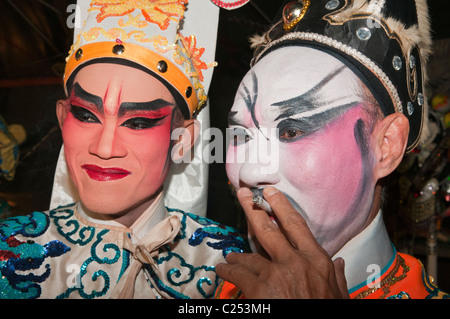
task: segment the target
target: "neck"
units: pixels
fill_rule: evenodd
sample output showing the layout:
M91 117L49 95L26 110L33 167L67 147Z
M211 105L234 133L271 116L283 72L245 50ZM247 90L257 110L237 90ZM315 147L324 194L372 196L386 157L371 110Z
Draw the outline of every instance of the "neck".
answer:
M109 229L112 227L117 227L130 233L133 243L138 241L142 238L154 227L163 220L169 216L165 208L162 191L155 198L145 204L139 205L139 209L133 210L133 214L126 219L121 216L117 218L117 216L112 217L108 215L93 213L89 211L85 211L83 205L80 201L77 206L77 210L79 217L83 219L85 223L89 224L91 226ZM136 219L135 215L138 216Z
M155 199L156 198L152 198L135 206L131 209L126 212L118 214L112 215L110 215L111 219L112 219L128 228L132 226L147 209L154 203Z
M366 284L368 280L373 279L374 277L382 274L384 269L390 265L395 251L390 240L384 224L382 213L380 210L370 221L369 225L360 233L344 245L333 257L333 259L340 257L344 259L345 263L345 274L347 282L347 286L350 292Z
M362 229L364 230L365 228L369 226L378 214L380 210L381 205L382 187L378 182L375 187L374 193L374 197L372 207L367 219Z
M87 215L93 219L100 220L106 220L113 221L122 225L128 228L132 226L139 218L159 197L162 193L162 188L150 197L132 206L126 210L118 213L106 215L97 213L90 210L81 202L82 209Z

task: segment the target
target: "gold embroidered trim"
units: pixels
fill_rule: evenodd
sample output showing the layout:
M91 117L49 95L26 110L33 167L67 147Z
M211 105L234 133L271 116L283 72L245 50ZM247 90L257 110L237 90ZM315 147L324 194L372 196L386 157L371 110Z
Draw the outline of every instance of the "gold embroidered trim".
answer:
M394 267L385 278L380 282L378 286L373 287L363 291L356 296L355 299L362 299L368 296L378 290L380 289L385 293L378 299L383 299L389 294L391 286L405 278L407 273L411 269L406 264L404 259L399 255L397 255L397 259ZM400 268L402 266L403 272L397 277L396 274Z

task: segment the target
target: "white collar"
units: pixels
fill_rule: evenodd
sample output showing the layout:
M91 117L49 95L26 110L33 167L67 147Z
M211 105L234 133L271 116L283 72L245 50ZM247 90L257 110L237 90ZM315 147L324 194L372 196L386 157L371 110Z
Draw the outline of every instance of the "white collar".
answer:
M393 262L396 252L390 240L384 224L381 209L372 222L360 233L344 245L333 257L333 259L340 257L344 259L345 263L345 274L347 282L347 286L350 293L358 289L385 272Z
M156 225L163 220L169 216L167 211L164 205L163 196L163 192L161 192L155 199L153 203L144 212L132 225L130 228L133 230L133 235L138 239L140 239Z
M131 233L133 242L137 241L141 238L158 223L168 216L168 212L166 210L162 199L163 195L162 191L155 199L153 202L132 225L132 226L128 228L106 215L88 213L82 209L82 205L78 201L77 208L78 214L89 224L91 224L95 227L118 228Z

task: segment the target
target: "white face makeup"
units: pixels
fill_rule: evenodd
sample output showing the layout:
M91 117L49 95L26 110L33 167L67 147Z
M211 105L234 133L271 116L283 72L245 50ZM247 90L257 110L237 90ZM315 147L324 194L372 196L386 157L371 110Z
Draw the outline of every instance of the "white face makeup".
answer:
M229 146L227 156L227 174L234 187L262 188L269 185L277 188L287 195L292 204L304 217L319 243L332 255L361 230L370 212L375 182L372 176L373 160L365 131L367 126L367 114L363 108L367 101L363 93L363 85L359 78L341 62L328 54L311 48L294 46L280 49L270 53L256 64L243 79L230 112L229 125L238 136ZM272 161L239 162L235 158L244 158L243 153L251 154L260 151L263 143L278 143L271 155ZM268 170L267 166L277 161L277 169Z

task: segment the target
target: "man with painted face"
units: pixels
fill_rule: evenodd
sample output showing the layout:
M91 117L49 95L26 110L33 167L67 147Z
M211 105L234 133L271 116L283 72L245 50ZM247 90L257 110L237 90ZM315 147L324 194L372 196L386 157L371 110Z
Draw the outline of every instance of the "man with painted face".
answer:
M423 0L399 1L330 0L316 1L290 1L283 9L283 18L272 27L256 45L252 67L240 85L229 118L229 125L236 135L228 149L227 174L246 213L254 254L229 254L226 264L217 265L217 273L227 281L217 291L217 298L343 298L432 298L449 297L437 288L425 273L422 264L413 257L397 252L389 239L380 210L383 178L393 172L401 161L405 151L411 151L426 134L427 104L424 88L425 66L431 39L428 31L427 8ZM270 161L260 155L261 150L270 150ZM256 152L258 160L244 161L239 159L251 158Z
M57 114L63 135L65 163L79 200L48 211L7 219L0 224L0 298L211 298L220 280L213 268L231 251L241 251L244 242L232 228L225 227L197 215L164 206L163 184L168 175L173 157L182 157L192 146L198 130L195 118L206 98L206 66L201 45L209 38L201 30L209 32L211 43L215 44L213 23L217 20L218 8L208 1L135 1L79 1L78 6L82 28L76 32L75 41L67 61L64 80L67 98L57 102ZM177 127L190 131L173 142L171 135Z

